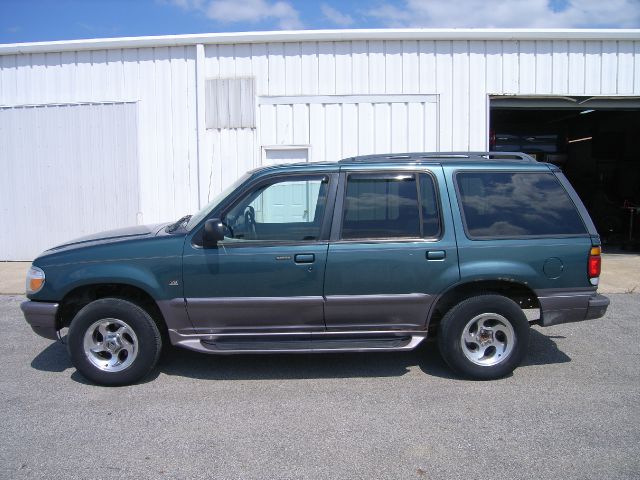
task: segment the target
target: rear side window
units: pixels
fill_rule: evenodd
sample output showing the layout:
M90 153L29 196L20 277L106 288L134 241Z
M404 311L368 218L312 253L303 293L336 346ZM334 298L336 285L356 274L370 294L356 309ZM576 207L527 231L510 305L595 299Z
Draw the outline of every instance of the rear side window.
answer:
M348 177L345 201L345 208L342 232L342 239L420 237L421 228L416 179L413 174L384 175L352 174Z
M342 239L387 238L437 238L441 232L441 225L437 193L433 178L430 174L396 173L374 174L355 173L348 174L342 230Z
M485 238L568 235L586 234L586 229L574 205L568 195L555 176L551 173L485 172L461 172L456 175L458 190L468 235L473 238Z

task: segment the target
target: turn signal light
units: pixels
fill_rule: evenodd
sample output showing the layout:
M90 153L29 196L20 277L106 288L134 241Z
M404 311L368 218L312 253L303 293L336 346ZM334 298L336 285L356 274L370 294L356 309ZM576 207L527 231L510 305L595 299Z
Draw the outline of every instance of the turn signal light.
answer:
M41 290L44 285L45 281L45 275L43 270L37 267L32 266L27 273L26 284L26 294L32 294L36 293Z
M38 278L31 278L29 284L29 290L33 292L35 292L39 291L44 283L44 279Z

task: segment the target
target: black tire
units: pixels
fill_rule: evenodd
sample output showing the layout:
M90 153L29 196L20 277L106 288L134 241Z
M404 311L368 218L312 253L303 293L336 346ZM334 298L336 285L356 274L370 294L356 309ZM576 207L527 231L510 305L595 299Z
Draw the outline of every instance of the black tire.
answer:
M115 298L104 298L92 302L80 310L72 321L68 333L68 348L72 363L81 374L89 380L101 385L112 386L128 385L136 382L144 377L155 367L162 348L161 334L154 320L145 310L132 302ZM101 351L94 352L85 348L87 345ZM106 332L109 338L104 338L101 332ZM109 363L113 364L110 368Z
M513 300L499 295L481 295L466 299L453 307L444 316L438 329L438 342L441 355L446 362L456 373L471 379L486 380L501 378L511 373L522 361L527 352L530 327L523 311Z

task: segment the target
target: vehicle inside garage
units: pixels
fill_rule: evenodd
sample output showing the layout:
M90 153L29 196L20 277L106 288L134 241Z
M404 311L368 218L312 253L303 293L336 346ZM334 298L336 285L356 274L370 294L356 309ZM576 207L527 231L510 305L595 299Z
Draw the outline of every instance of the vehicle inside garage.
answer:
M630 249L640 249L640 149L637 144L640 133L640 98L593 98L589 97L551 98L491 97L490 118L490 149L500 151L522 151L530 154L540 161L546 161L558 165L569 179L588 209L605 245Z

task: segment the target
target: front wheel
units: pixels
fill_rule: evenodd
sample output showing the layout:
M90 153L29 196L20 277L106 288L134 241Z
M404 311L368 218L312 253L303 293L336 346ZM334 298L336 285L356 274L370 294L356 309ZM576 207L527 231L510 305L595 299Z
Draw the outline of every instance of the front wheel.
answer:
M520 307L511 299L498 295L482 295L469 298L456 305L445 314L442 320L438 334L439 349L446 363L456 372L470 378L484 380L500 378L510 374L522 361L527 351L530 326Z
M118 298L104 298L92 302L80 310L71 323L68 335L68 348L72 362L78 371L88 379L98 384L111 386L131 384L139 380L152 370L158 359L162 344L160 333L156 324L149 314L136 304Z

